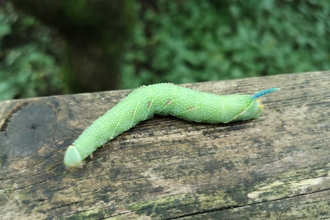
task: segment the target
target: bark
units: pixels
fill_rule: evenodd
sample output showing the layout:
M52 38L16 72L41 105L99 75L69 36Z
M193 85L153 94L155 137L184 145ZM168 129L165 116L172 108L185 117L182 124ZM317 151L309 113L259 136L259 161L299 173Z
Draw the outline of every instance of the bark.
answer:
M329 99L330 71L319 72L282 75L186 85L188 87L202 91L220 94L252 94L256 91L271 87L280 87L281 91L263 97L264 114L256 120L226 124L208 124L188 122L174 117L156 117L141 123L107 143L93 153L93 158L86 159L83 168L75 170L64 169L63 161L64 153L68 145L91 123L128 94L127 90L6 101L0 102L0 215L4 219L191 219L330 219L330 104Z

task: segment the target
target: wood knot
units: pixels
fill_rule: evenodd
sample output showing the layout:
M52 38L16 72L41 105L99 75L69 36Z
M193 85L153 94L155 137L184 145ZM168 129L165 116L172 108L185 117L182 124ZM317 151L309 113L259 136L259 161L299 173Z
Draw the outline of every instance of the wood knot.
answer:
M46 103L38 102L29 102L21 105L13 110L7 117L4 124L1 127L1 132L4 132L6 146L4 150L12 156L17 157L25 157L36 153L40 148L46 144L51 140L56 129L56 115L52 107Z

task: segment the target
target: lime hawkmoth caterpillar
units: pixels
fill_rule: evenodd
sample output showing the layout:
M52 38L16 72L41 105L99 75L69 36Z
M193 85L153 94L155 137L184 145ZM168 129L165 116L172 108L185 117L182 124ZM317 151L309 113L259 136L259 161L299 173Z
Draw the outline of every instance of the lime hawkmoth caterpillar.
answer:
M237 94L229 95L221 95L206 93L179 86L169 83L161 83L147 86L143 86L136 89L88 127L82 133L66 150L64 158L64 163L66 167L81 167L84 159L93 153L96 149L117 136L133 127L140 122L150 118L155 114L164 115L172 115L190 121L209 123L226 123L252 119L256 119L262 114L263 106L258 98L266 94L279 90L278 88L273 88L261 91L253 95L241 95Z

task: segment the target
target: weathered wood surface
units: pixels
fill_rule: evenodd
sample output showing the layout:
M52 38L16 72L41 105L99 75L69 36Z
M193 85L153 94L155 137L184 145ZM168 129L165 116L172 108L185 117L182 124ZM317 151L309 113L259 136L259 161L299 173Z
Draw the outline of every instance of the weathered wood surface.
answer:
M81 132L88 125L128 94L129 90L6 101L0 102L0 219L42 219L46 218L75 219L258 219L330 219L330 72L314 72L310 73L280 75L276 76L194 84L187 87L207 92L226 94L237 93L252 94L258 90L278 86L282 90L262 98L265 108L263 116L256 120L225 125L213 125L188 122L172 117L157 117L144 122L113 140L95 152L93 160L87 159L83 168L74 172L65 169L62 162L65 149Z

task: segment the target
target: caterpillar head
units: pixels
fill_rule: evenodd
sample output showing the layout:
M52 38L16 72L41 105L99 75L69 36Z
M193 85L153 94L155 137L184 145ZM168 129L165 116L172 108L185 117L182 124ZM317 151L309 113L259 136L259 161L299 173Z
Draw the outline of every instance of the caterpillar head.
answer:
M75 168L73 167L80 168L83 166L83 160L80 153L79 152L75 146L71 145L70 145L66 151L65 154L64 159L64 163L66 167L71 168Z

